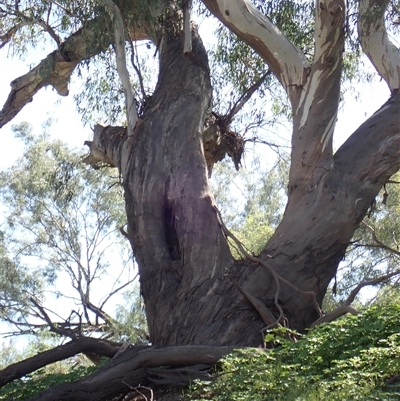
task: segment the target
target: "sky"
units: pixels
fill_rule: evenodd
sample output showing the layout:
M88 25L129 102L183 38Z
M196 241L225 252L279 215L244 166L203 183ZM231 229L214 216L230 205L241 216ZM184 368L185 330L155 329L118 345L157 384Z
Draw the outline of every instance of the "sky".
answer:
M82 143L90 138L92 132L89 126L84 127L80 121L80 117L76 109L73 98L73 94L79 92L81 84L75 80L72 84L70 90L70 97L60 97L54 90L49 87L41 90L27 106L8 124L0 130L1 139L0 154L0 170L9 167L16 159L22 155L22 145L14 139L11 130L11 125L23 122L29 122L33 127L34 132L38 133L42 131L42 124L49 119L53 121L50 132L52 138L62 139L73 148L82 149L82 154L86 153ZM334 138L334 147L337 149L353 131L379 108L389 98L389 91L384 81L375 78L370 82L366 82L346 91L339 113ZM48 54L51 49L40 49L32 50L25 62L14 58L3 50L0 54L0 107L6 100L10 89L9 85L11 81L29 71L29 63L34 65ZM207 22L200 25L205 37L210 34L210 26ZM365 58L364 62L368 65L369 61Z
M25 106L19 114L9 123L0 130L3 145L0 148L0 169L10 165L16 157L21 156L22 147L14 139L11 130L11 125L23 122L27 122L31 124L35 132L40 133L42 124L49 119L54 119L51 131L51 137L61 139L69 144L72 148L83 148L83 142L89 138L90 132L90 128L82 125L71 94L69 97L60 97L52 88L48 87L38 92L35 96L33 101ZM5 102L10 90L10 82L14 79L28 72L29 70L27 64L14 58L4 58L4 54L0 54L0 101L1 107ZM72 90L80 90L77 86Z
M52 88L48 87L41 90L36 94L32 102L25 106L22 110L13 120L0 130L3 146L0 147L0 169L9 166L16 157L21 154L21 146L14 139L11 130L11 125L27 121L40 133L42 123L49 119L53 120L51 132L52 137L61 139L74 148L83 148L83 141L90 139L91 131L89 126L83 127L72 96L80 90L81 83L74 77L70 86L70 95L66 97L59 96ZM369 82L364 82L352 89L346 91L339 113L334 138L334 146L336 150L345 140L363 121L374 113L389 97L389 90L385 82L379 78L375 77ZM29 71L29 65L35 65L49 53L54 48L42 46L41 48L32 49L24 62L13 56L4 48L0 53L0 107L5 103L10 90L9 82ZM203 19L199 21L201 35L209 44L215 38L210 34L216 25L215 20ZM366 57L363 62L371 72L375 71Z

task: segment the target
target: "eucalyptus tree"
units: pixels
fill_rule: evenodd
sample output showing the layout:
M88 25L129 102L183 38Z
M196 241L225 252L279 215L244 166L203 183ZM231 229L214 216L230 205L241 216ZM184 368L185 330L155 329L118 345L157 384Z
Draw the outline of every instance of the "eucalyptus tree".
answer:
M55 42L55 50L28 72L11 83L11 91L0 115L1 126L9 122L44 86L51 86L61 95L67 95L71 74L97 55L112 49L116 56L116 70L121 80L119 94L124 96L127 125L119 127L95 125L93 141L87 141L90 153L85 161L93 166L108 165L119 170L124 191L128 236L139 267L141 289L146 309L151 343L157 346L188 346L146 350L136 355L133 349L83 382L52 390L36 399L63 399L74 393L74 399L105 399L133 389L137 383L146 383L144 367L213 363L232 346L263 345L263 329L285 324L301 332L321 317L320 304L353 235L381 188L400 167L399 102L399 50L391 40L387 30L397 30L398 2L391 0L323 0L318 2L225 0L203 0L198 7L205 7L231 32L247 44L247 51L233 39L228 49L231 56L221 60L226 66L234 59L242 74L253 79L246 88L234 87L238 94L232 108L224 114L213 109L212 88L218 69L211 70L206 51L196 25L190 21L190 3L164 0L124 2L104 0L99 2L49 2L27 3L3 2L3 43L35 40L37 34L49 35ZM245 140L235 133L233 121L243 104L260 86L264 81L274 89L280 87L286 98L286 111L292 122L290 171L287 185L288 199L282 220L257 257L248 253L226 227L216 206L207 178L214 164L228 154L238 166ZM340 99L341 82L346 77L344 67L349 59L357 66L361 52L366 54L392 93L386 103L360 126L334 154L332 143ZM134 71L139 72L134 43L143 40L153 42L160 62L154 93L147 93L141 74L132 85L127 66L127 53L131 56ZM229 236L247 257L235 262L228 245ZM163 370L153 371L156 380L173 381ZM351 310L347 304L336 315ZM182 382L182 371L176 371L177 378ZM191 372L185 371L185 377L195 377ZM224 78L238 78L234 73Z

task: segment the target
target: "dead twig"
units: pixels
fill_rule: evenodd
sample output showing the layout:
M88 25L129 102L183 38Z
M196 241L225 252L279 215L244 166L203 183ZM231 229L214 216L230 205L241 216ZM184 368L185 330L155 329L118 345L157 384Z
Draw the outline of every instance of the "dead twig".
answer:
M127 383L123 381L122 383L126 385L129 389L137 393L147 401L154 401L154 394L152 389L144 386L140 386L134 387L131 386ZM142 389L149 391L150 395L150 398L148 398L139 390L143 390Z
M225 126L228 126L232 121L234 117L243 107L246 103L251 97L259 88L268 76L272 74L272 70L269 70L259 78L253 85L249 87L243 95L239 97L227 115L224 119Z

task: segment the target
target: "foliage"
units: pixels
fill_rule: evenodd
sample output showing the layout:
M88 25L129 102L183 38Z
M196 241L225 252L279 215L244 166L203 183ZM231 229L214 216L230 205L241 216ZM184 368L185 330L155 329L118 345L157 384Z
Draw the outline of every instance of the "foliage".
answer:
M88 325L127 339L135 338L136 333L124 332L124 325L136 326L129 308L119 307L117 317L121 319L121 328L103 309L106 301L123 286L119 275L105 300L93 301L92 284L104 276L110 264L104 257L106 250L95 251L95 245L109 244L109 233L114 233L123 223L112 208L118 203L118 185L106 189L101 171L92 176L59 144L50 144L42 137L25 155L19 166L2 175L3 198L9 213L3 232L0 253L3 268L0 300L2 317L20 329L38 327L29 317L39 317L55 331L60 331L61 323L48 322L48 313L41 306L44 296L44 287L52 284L61 277L70 279L82 309L63 317L64 326L82 331L82 317ZM288 397L301 390L307 399L331 396L340 399L381 396L383 380L398 372L399 328L390 334L392 325L385 327L385 336L379 337L383 323L371 335L367 332L332 324L327 333L318 328L294 345L280 339L279 332L272 332L267 340L279 346L274 351L233 356L224 361L225 376L236 385L206 388L214 399L245 399L250 387L258 393L251 399ZM13 45L22 52L30 45L36 45L46 32L59 44L73 32L85 26L102 12L97 2L40 1L24 3L5 1L1 12L0 33L3 38L12 30ZM246 190L250 196L243 208L244 212L233 219L232 228L252 252L259 253L278 223L282 208L283 186L274 187L272 179L256 186L249 180ZM265 73L264 62L230 33L220 29L218 47L214 53L216 64L220 63L221 68L212 70L220 76L214 80L214 87L229 91L232 87L230 102L235 101L255 80ZM88 73L85 89L77 100L87 121L97 118L96 113L109 113L108 122L116 121L123 110L122 94L113 62L108 62L113 51L109 47L108 52L97 56L105 65L99 67L100 74ZM256 1L257 6L311 59L313 51L311 2L287 1ZM359 75L359 45L351 31L346 30L351 52L346 50L344 79L356 79ZM158 21L153 15L151 7L156 1L135 0L132 8L137 10L136 18L145 25L156 25ZM238 126L245 134L250 128L244 121L251 117L253 126L261 127L268 118L259 107L243 110ZM291 119L289 103L274 95L273 115L281 114ZM362 234L366 244L358 242L357 246L367 248L369 239L376 241L381 216L377 217L376 226ZM90 29L94 43L109 34L102 23L105 17ZM371 247L367 254L378 271L383 269L380 251L388 250L381 246L376 252ZM267 79L257 94L262 98L275 90L276 81ZM144 102L151 90L144 90L142 85L135 84L136 96ZM364 314L356 320L360 326L374 327L376 320L362 321ZM31 144L33 139L21 128L21 137ZM86 220L80 220L90 208L95 213ZM128 26L131 15L120 5ZM21 383L30 385L36 380L32 377ZM57 290L55 297L71 296ZM152 35L153 43L158 46L158 35ZM361 266L362 275L366 277L369 270ZM68 49L63 48L63 55L68 62ZM94 191L92 185L97 185L102 189L98 192ZM90 49L93 45L89 39L85 46ZM99 320L109 326L99 328ZM273 370L264 371L266 362ZM357 1L349 1L350 7L355 7ZM133 304L132 312L136 313L139 308ZM38 269L30 267L33 259ZM351 317L340 322L352 322ZM388 269L395 264L387 262ZM266 197L257 196L265 191Z
M128 286L135 278L131 256L126 240L119 231L125 220L124 202L117 177L110 183L111 170L93 170L81 162L81 155L68 149L61 141L51 141L45 133L36 138L26 123L13 128L15 133L25 144L24 156L15 165L0 174L0 194L4 205L0 249L0 257L3 262L0 266L0 318L14 326L17 332L34 334L49 328L49 319L56 325L52 328L60 334L72 329L90 332L94 329L111 333L114 321L104 308L111 297ZM55 300L63 300L62 310L46 309L46 297ZM111 246L115 247L113 253L108 250ZM101 284L101 291L95 288Z
M232 232L245 246L252 253L259 254L277 226L281 218L285 201L285 184L288 172L288 166L283 158L274 163L267 166L256 156L251 160L249 156L246 160L250 159L251 169L242 168L239 172L235 171L230 163L226 161L216 165L213 173L212 184L218 206L228 227ZM243 256L233 246L233 254L239 258Z
M142 298L137 295L139 290L136 286L130 291L125 292L123 297L124 303L117 305L115 322L113 332L113 337L116 341L127 342L138 345L147 345L148 343L147 323L144 306Z
M99 54L83 65L79 66L78 75L82 80L82 86L80 91L74 95L78 111L82 117L82 122L86 124L93 124L102 121L108 124L118 124L125 125L126 113L122 86L117 72L114 51L110 46L107 51ZM155 82L154 78L157 77L157 64L150 60L156 52L156 48L149 41L145 45L135 43L131 46L126 48L127 56L132 62L126 64L130 74L133 78L132 85L139 108L144 107L145 101L153 92L155 86ZM137 71L140 72L140 77L143 83L143 94L137 75Z
M2 339L1 343L0 352L0 370L4 369L5 368L9 365L23 358L22 352L21 352L16 348L15 343L16 343L15 339Z
M271 331L266 338L270 345L275 343L276 348L267 350L240 350L225 358L222 363L222 370L216 374L216 379L210 383L194 383L190 393L190 400L248 401L282 400L311 401L360 400L364 401L381 400L397 400L400 395L400 386L390 385L390 380L400 374L400 323L398 318L400 311L400 304L392 304L384 307L371 307L358 316L348 316L337 321L313 329L294 343L284 339L285 329Z

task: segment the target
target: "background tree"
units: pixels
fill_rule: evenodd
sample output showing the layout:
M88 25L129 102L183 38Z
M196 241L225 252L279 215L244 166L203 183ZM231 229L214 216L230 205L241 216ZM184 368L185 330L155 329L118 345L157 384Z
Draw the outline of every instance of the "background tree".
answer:
M337 285L337 290L342 296L349 292L350 288L356 286L360 281L379 280L379 277L391 274L399 270L399 246L400 234L399 207L400 201L398 179L398 172L384 187L376 200L371 206L370 210L355 234L352 242L348 249L347 255L338 273L342 278ZM389 294L398 289L398 276L394 274L393 278L378 283L378 292L371 302L383 302L384 294ZM396 298L394 293L392 299Z
M286 200L286 194L285 185L287 180L288 170L287 158L278 159L270 168L271 163L263 166L257 155L249 155L245 158L247 167L242 167L239 172L235 171L234 167L230 161L225 160L215 166L211 183L212 188L217 203L226 224L234 234L250 252L256 255L260 253L278 225L283 213ZM237 248L235 242L230 242L234 257L240 259L244 256Z
M53 332L72 337L86 333L96 332L112 334L114 320L105 308L112 296L129 287L135 278L134 265L124 237L119 233L124 224L123 200L117 176L112 183L111 171L90 169L82 164L80 155L72 152L59 141L50 141L46 134L35 138L26 124L14 128L16 135L26 143L23 157L16 164L0 174L0 188L3 204L6 208L3 229L3 245L7 255L15 266L18 284L14 285L8 277L13 270L3 264L2 271L6 279L3 285L12 287L14 291L19 291L23 299L17 296L9 297L7 288L1 292L3 319L24 333L33 333L49 325ZM64 310L50 310L42 305L47 295L52 296ZM71 288L68 292L65 286L60 287L60 281L64 283L70 282ZM102 288L102 292L96 295L96 281Z
M35 137L27 124L14 127L15 135L25 142L24 155L16 164L0 174L0 193L3 201L2 250L0 303L1 307L0 319L9 325L9 335L38 335L43 350L57 346L57 340L47 341L43 334L49 330L58 336L58 343L66 338L76 340L83 336L106 337L121 342L124 324L129 325L123 338L136 343L146 342L146 326L140 306L139 295L132 283L136 277L134 264L125 239L120 231L124 224L123 198L117 176L110 184L110 170L94 170L82 164L80 155L71 151L60 141L51 141L46 134ZM115 310L115 304L108 306L114 295L129 290L131 301ZM115 312L119 315L123 314L124 320L117 322ZM130 303L136 303L135 309Z
M282 220L257 258L250 254L235 240L247 260L234 261L226 237L235 238L223 223L206 179L214 163L228 153L238 166L245 141L230 125L253 89L260 87L257 81L235 97L232 109L223 113L213 110L211 75L207 54L195 24L190 24L190 5L171 1L132 2L85 3L78 12L75 4L40 3L31 14L31 9L7 2L4 12L7 19L3 42L7 43L27 24L36 35L38 25L56 42L56 50L25 75L13 81L11 92L0 115L0 125L8 123L42 86L52 85L61 95L67 94L69 78L78 65L113 46L116 56L116 67L125 99L126 127L95 126L93 140L87 143L91 153L85 161L94 166L105 163L118 169L122 179L127 217L127 233L139 267L141 288L146 308L150 340L155 345L192 346L141 351L133 349L123 357L81 382L50 390L36 399L63 399L73 392L75 399L106 399L126 391L126 386L142 381L143 367L213 363L230 348L207 348L213 346L262 345L264 329L285 324L301 332L321 318L320 304L354 233L382 187L399 168L400 137L398 131L399 86L400 76L398 68L399 51L387 34L386 25L396 28L386 16L396 12L396 2L364 0L347 4L341 0L327 0L315 3L312 26L309 21L311 2L304 2L300 8L293 2L263 2L208 0L201 1L218 19L253 50L238 54L239 63L249 60L253 51L259 54L260 76L274 77L274 86L281 85L292 120L291 156L288 184L288 199ZM343 50L346 44L354 52L362 49L391 90L391 96L378 112L365 121L334 154L332 142L346 58ZM137 96L130 80L124 43L148 39L155 44L159 58L159 72L155 89L150 98L143 90ZM361 48L354 42L357 31ZM249 70L257 68L257 63L250 63ZM294 18L295 11L304 17ZM107 391L101 385L107 382Z

